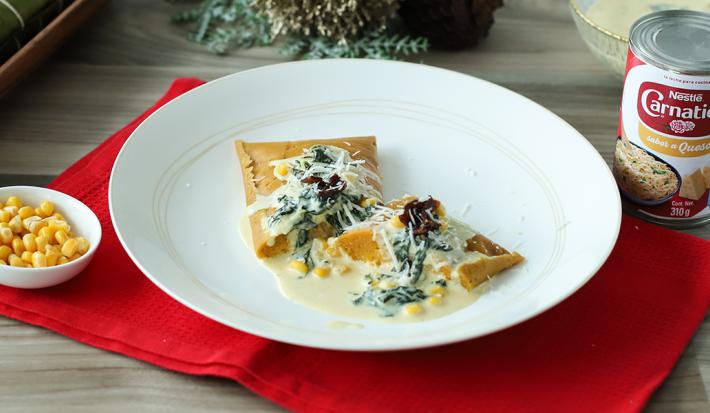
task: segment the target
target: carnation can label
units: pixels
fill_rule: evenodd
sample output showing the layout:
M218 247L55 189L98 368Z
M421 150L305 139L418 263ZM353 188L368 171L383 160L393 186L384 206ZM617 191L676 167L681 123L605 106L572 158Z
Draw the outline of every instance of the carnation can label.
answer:
M648 220L670 226L687 227L710 222L709 190L710 186L710 14L688 11L664 11L650 14L637 21L631 31L617 142L614 155L613 169L626 209Z

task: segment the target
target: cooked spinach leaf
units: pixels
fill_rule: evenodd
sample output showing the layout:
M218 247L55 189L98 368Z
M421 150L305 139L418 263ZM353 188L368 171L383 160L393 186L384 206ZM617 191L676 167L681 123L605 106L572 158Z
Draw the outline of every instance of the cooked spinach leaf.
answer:
M343 232L343 228L338 219L336 215L337 214L326 215L326 221L335 229L336 235L337 236L341 235Z
M428 239L423 239L417 247L417 250L413 259L411 263L409 275L410 279L410 285L415 285L419 280L421 276L423 271L424 261L427 255L428 243L429 243Z
M334 160L328 156L326 147L321 145L317 145L310 148L307 154L311 156L315 162L317 162L329 164L334 163Z
M354 305L368 305L378 309L381 315L385 317L391 317L404 305L409 303L421 301L427 298L427 295L420 289L410 286L400 286L390 289L378 289L368 288L363 293L353 300Z
M292 257L297 260L302 260L307 266L309 271L315 266L311 254L312 244L312 240L307 240L304 244L299 247L292 253ZM300 238L300 232L299 235Z
M280 197L279 196L278 201L281 206L268 218L267 223L268 226L272 226L284 216L292 213L296 210L297 206L296 202L289 197L284 195Z
M295 247L297 249L305 245L308 241L308 230L304 229L300 229L302 230L299 230L297 238Z
M409 252L410 248L411 240L408 233L409 229L405 229L394 236L392 240L392 245L395 257L396 257L399 264L399 268L392 269L396 272L401 271L409 261Z

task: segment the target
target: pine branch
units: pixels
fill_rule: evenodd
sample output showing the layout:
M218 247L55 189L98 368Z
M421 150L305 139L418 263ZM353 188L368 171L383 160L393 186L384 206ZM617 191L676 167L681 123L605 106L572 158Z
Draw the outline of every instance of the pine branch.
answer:
M365 32L357 39L345 42L339 42L323 37L290 37L281 48L281 53L288 56L306 59L339 58L362 58L385 59L396 59L400 57L425 52L429 46L428 39L421 37L413 37L371 28Z
M217 54L226 54L230 48L247 48L271 44L273 40L271 33L270 24L267 18L257 13L250 5L251 0L200 0L199 4L190 9L179 11L172 16L172 21L179 24L192 24L191 30L188 34L188 39L204 46L209 50ZM168 0L172 3L198 3L194 0Z

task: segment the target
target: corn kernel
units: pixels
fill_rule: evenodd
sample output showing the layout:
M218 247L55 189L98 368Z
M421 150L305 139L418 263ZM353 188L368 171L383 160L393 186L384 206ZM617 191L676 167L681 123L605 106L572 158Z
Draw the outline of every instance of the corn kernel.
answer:
M47 238L46 238L42 236L37 236L35 237L36 249L39 251L45 251L48 244Z
M399 216L396 216L390 219L390 223L392 226L393 227L397 229L401 229L405 227L404 223L399 219Z
M394 281L388 280L389 281L382 282L381 285L383 289L392 289L396 287L397 285Z
M6 223L9 222L12 217L12 215L10 212L3 209L4 210L0 210L0 222Z
M54 235L54 237L59 245L63 245L69 238L65 231L59 230Z
M46 221L40 220L33 220L31 216L27 224L27 230L32 233L36 235L38 235L40 230L48 225Z
M304 274L308 272L308 267L303 261L297 260L295 260L290 263L290 268L296 271ZM72 241L74 241L74 245L76 245L76 241L72 240L67 241L67 243L65 243L65 246L71 242ZM66 256L68 254L64 254L64 246L62 249L62 253Z
M55 230L51 229L51 224L48 226L44 227L39 230L37 235L43 237L47 240L47 242L51 244L54 241L55 237Z
M429 291L431 295L436 295L443 296L446 292L445 288L437 285L437 286L432 287Z
M48 229L49 227L52 232L53 233L59 230L63 230L64 231L68 234L71 232L70 227L66 221L60 220L55 220L53 219L48 221Z
M41 203L39 207L43 212L46 216L51 216L54 212L54 204L50 201L45 200Z
M446 231L448 229L449 225L447 222L442 222L439 227L440 231Z
M38 207L36 208L34 208L35 215L41 218L47 218L47 214L46 216L43 211Z
M20 208L22 205L22 201L16 196L10 196L6 202L5 205L8 206L16 206L14 207Z
M329 276L330 270L328 267L316 267L313 271L314 274L320 278L325 278Z
M61 247L61 253L65 256L69 258L71 258L77 251L78 244L76 240L74 239L68 239ZM306 267L306 271L302 271L304 272L308 271L307 270L307 265ZM304 265L305 267L305 263L301 263ZM293 262L292 265L293 267Z
M25 234L22 238L23 243L26 251L33 252L37 251L35 239L35 235L31 234Z
M41 218L35 215L31 215L33 216L22 218L22 227L27 231L31 232L30 230L30 226L32 223L41 221Z
M83 255L89 251L90 247L90 243L86 238L82 237L76 237L77 245L77 252L82 255Z
M45 253L46 260L47 262L47 266L50 267L57 265L58 260L61 256L61 254L51 250L50 250Z
M286 164L281 164L276 167L276 172L279 176L283 176L282 177L287 175L289 171L289 166Z
M22 220L29 217L35 215L35 213L34 208L33 208L29 206L24 206L20 208L19 207L18 214Z
M443 206L443 204L439 203L439 205L437 206L435 211L437 215L441 218L445 217L446 216L446 212Z
M3 244L10 245L12 241L13 237L13 233L11 229L8 227L6 228L0 228L0 240Z
M9 228L9 224L6 222L0 222L0 228Z
M1 259L0 260L0 266L5 265L7 265L7 262L5 260Z
M10 220L8 224L10 229L15 233L19 233L22 232L22 220L19 215L16 215Z
M54 218L58 220L65 221L67 221L66 220L62 214L58 212L56 212L51 216Z
M60 246L57 245L47 244L44 249L45 254L47 254L51 251L55 252L56 254L61 255Z
M14 254L11 254L8 259L9 259L9 264L14 267L25 267L25 262L18 256Z
M337 247L333 245L326 248L326 253L332 257L340 257L341 255L340 249Z
M434 305L440 305L442 302L442 298L439 296L432 296L428 298L428 300L429 304Z
M8 246L7 245L3 245L1 246L0 247L0 259L7 261L9 256L13 253L12 249Z
M47 260L45 254L41 252L37 251L32 254L32 262L31 262L34 268L38 268L47 267Z
M42 221L33 221L28 224L28 232L32 233L36 236L40 236L40 232L42 229L47 227L47 223Z
M5 211L10 213L11 217L16 216L19 208L15 206L7 206L7 205L2 209Z
M28 251L24 251L20 256L21 259L26 263L32 264L32 255L33 253Z
M416 303L411 303L404 306L404 312L408 315L416 315L422 312L423 310L421 305Z
M15 236L12 241L11 243L13 250L16 255L21 255L25 250L24 244L22 240L22 239L17 236Z
M65 264L69 262L68 258L64 256L60 256L57 260L57 265L60 265Z
M341 264L339 265L335 265L333 268L333 272L338 275L343 275L350 271L350 267L346 265Z
M365 207L376 205L378 201L377 199L373 198L365 198L360 201L360 206L363 208L367 208Z
M378 288L380 284L380 281L378 280L373 280L368 284L373 288Z

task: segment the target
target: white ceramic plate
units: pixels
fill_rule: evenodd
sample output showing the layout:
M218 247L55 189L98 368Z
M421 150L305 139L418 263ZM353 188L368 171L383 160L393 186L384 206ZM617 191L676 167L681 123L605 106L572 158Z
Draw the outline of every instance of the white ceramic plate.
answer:
M274 340L328 349L373 350L405 349L437 345L481 336L517 324L559 303L583 285L605 261L617 239L621 213L619 195L610 171L596 150L568 124L535 103L499 86L454 72L415 64L361 60L332 60L280 64L234 74L206 84L172 101L143 122L121 150L113 169L109 191L111 215L120 240L138 267L160 288L186 306L226 325ZM263 141L377 135L386 198L406 193L431 194L443 201L449 211L498 242L527 256L525 265L494 278L490 291L473 305L446 317L421 323L389 324L376 321L345 320L295 304L281 295L275 279L257 261L239 238L238 221L245 208L240 170L233 146L235 138ZM331 329L328 324L337 320L364 323L363 329Z

